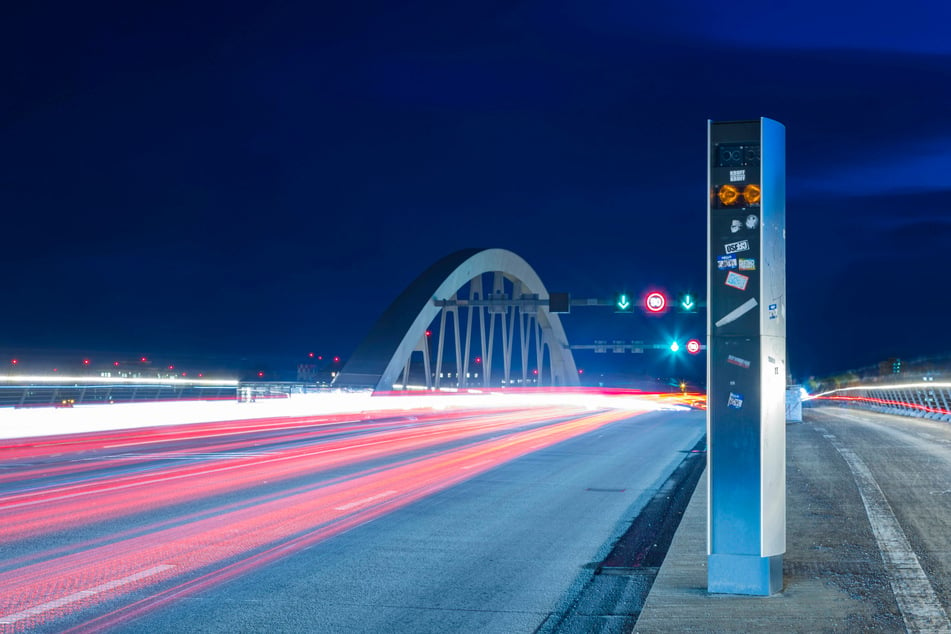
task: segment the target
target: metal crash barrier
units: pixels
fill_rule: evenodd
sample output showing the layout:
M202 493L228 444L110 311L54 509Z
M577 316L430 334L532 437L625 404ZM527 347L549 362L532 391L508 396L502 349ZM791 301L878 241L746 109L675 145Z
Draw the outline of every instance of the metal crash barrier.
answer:
M833 402L838 405L875 411L883 413L951 422L951 383L923 383L874 386L858 386L838 389L816 395L806 401L806 405L819 405Z

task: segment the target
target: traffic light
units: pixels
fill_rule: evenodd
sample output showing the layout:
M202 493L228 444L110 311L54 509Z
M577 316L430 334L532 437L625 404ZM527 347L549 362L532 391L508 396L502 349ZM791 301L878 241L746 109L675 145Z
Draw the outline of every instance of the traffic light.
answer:
M614 304L615 312L620 313L632 313L634 304L630 295L626 293L619 293L615 295Z
M680 344L676 341L675 341L671 343L669 347L672 352L676 353L680 351Z
M696 312L698 305L698 301L695 295L688 292L680 295L678 299L678 311L685 313L692 313Z

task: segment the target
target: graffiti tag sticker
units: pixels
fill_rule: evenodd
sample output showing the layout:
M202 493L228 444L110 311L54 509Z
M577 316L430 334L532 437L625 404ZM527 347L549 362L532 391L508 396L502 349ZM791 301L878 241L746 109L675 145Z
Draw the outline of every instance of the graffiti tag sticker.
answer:
M751 214L747 216L745 223L746 228L751 230L756 229L759 223L758 216L754 215L755 214Z
M743 223L738 219L733 219L731 223L731 228L730 226L731 233L738 233L743 227Z
M738 261L735 255L731 255L717 256L717 266L719 270L730 270L738 268Z
M738 269L742 271L756 271L756 262L754 258L738 258Z
M733 254L741 252L750 250L749 241L747 240L741 240L739 241L725 244L724 246L726 254Z
M728 363L732 364L745 369L749 369L751 365L751 361L732 355L728 355L727 360Z
M743 395L730 392L728 401L727 405L731 408L736 409L741 409L743 405L744 399Z
M725 285L741 290L745 291L749 281L750 277L733 271L730 271L727 276L725 283Z

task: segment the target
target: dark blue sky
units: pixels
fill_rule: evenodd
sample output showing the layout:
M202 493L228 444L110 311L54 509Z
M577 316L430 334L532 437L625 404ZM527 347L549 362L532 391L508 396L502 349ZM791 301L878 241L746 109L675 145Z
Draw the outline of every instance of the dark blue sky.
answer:
M152 8L131 4L20 3L0 19L3 88L0 92L0 193L4 311L0 315L0 355L43 351L266 358L292 367L306 351L349 355L391 299L432 262L459 248L507 247L529 260L550 290L567 290L577 297L607 297L620 288L703 288L705 276L706 121L769 117L787 128L788 345L793 375L824 374L885 359L951 352L948 250L951 242L951 4L914 0L888 8L859 3L764 3L498 2L274 3L168 3ZM573 344L614 337L635 339L703 333L703 324L620 318L568 315L564 325Z

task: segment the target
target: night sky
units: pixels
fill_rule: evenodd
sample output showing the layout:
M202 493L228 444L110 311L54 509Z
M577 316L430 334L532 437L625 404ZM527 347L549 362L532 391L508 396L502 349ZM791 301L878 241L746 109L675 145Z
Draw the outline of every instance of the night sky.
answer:
M0 355L182 356L191 359L248 359L291 369L310 351L347 357L392 299L433 261L464 247L499 247L514 250L533 266L549 289L585 298L660 286L673 293L705 288L706 121L770 117L785 124L787 136L788 357L794 378L827 374L888 359L951 353L949 270L951 231L951 3L910 0L897 4L808 2L610 2L158 3L21 3L5 8L0 25L0 205L3 221ZM571 343L617 338L653 340L704 334L703 316L669 316L657 321L580 308L563 319ZM633 363L634 356L578 354L579 367Z

